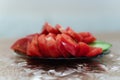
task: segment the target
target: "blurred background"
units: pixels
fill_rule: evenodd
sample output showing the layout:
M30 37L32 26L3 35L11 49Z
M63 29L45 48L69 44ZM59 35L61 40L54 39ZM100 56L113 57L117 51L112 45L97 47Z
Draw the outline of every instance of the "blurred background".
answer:
M0 0L0 38L9 38L18 37L30 34L36 32L40 32L41 29L43 24L47 21L48 22L52 25L60 24L64 27L70 26L76 31L88 31L94 33L119 32L120 30L120 0Z

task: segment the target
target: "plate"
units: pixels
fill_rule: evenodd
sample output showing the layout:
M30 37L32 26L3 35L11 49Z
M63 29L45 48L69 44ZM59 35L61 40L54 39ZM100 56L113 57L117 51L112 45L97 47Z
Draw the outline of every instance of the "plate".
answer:
M24 58L34 59L45 60L73 60L86 59L91 59L100 58L104 56L105 55L109 54L111 51L109 50L104 51L102 54L101 54L94 57L75 57L63 58L64 57L58 58L48 58L38 57L34 57L28 56L20 52L16 51L15 52L20 56Z

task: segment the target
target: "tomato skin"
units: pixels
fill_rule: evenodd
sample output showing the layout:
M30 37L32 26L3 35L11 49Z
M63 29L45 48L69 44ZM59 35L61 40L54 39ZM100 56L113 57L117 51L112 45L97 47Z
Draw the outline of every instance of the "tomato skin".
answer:
M92 34L88 32L81 32L79 33L82 37L86 38L84 37L88 37Z
M61 42L65 49L73 56L75 56L76 52L76 48L77 44L71 37L65 34L61 34L62 38L61 37L62 42Z
M59 33L57 34L60 34L65 33L65 29L60 25L58 23L55 27Z
M56 37L56 42L58 51L59 51L62 56L60 57L65 57L66 58L70 56L69 52L65 49L63 44L62 43L62 38L61 34L58 34Z
M81 42L83 39L83 37L73 30L69 27L68 28L67 26L66 31L65 33L72 37L76 42Z
M91 33L87 32L80 32L79 35L80 35L84 38L83 39L82 41L86 43L91 43L95 41L96 39Z
M91 47L89 52L88 52L86 56L89 57L93 57L98 55L102 53L102 48L95 47Z
M53 27L47 22L43 25L43 28L41 34L46 34L51 33L58 34L59 33L57 29Z
M57 46L57 45L54 34L49 34L45 37L46 41L46 46L48 50L48 53L51 57L56 58L62 56L60 52L58 51Z
M11 46L11 50L12 49L16 51L20 51L19 52L26 54L27 46L29 39L27 38L22 38L18 40Z
M79 42L77 46L77 50L76 57L87 56L85 55L89 52L90 48L89 45L83 42Z
M35 56L42 57L42 53L41 55L38 44L38 35L34 35L33 39L31 40L33 41L29 41L27 47L27 55L31 56Z
M50 33L49 34L45 36L50 37L52 37L54 40L56 38L56 34Z
M18 51L20 51L22 53L26 54L27 52L27 48L28 42L31 42L33 37L36 35L40 35L38 33L34 33L34 34L29 35L23 38L17 40L11 47L11 49Z
M45 34L41 34L38 38L38 43L40 52L42 53L43 57L50 57L50 55L48 53L48 49L47 49L45 36L47 36Z
M95 41L96 40L95 37L91 36L84 38L84 42L89 43L91 43Z

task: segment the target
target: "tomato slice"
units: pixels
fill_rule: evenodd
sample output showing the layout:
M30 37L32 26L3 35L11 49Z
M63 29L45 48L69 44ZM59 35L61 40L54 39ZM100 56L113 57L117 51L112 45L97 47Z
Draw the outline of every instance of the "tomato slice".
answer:
M56 40L57 48L61 55L66 58L70 56L69 52L65 49L63 44L62 43L62 38L61 34L59 34L56 36Z
M38 43L40 52L42 53L43 57L50 57L50 54L48 54L48 49L47 49L45 36L47 36L45 34L41 34L38 38Z
M38 35L34 35L33 39L31 40L33 41L29 41L27 47L27 55L31 56L35 56L42 57L42 53L41 55L38 44Z
M91 43L95 41L96 40L95 37L91 36L84 38L84 42L89 43Z
M32 38L36 35L40 35L38 33L34 33L34 34L29 35L23 38L17 40L11 47L12 49L20 52L26 54L28 42L32 41Z
M77 50L76 57L87 56L85 55L89 52L90 48L89 45L83 42L79 42L77 46Z
M79 35L81 35L83 38L83 42L87 43L91 43L95 41L96 39L91 33L87 32L80 32Z
M88 37L92 34L88 32L81 32L79 33L82 37L86 38L84 37Z
M72 37L75 41L79 42L83 40L83 37L77 33L69 27L67 27L66 30L66 34L67 34Z
M46 46L48 50L48 53L51 57L56 58L62 56L60 52L59 52L57 47L58 45L57 46L56 41L54 35L55 34L49 34L45 37L46 41Z
M88 57L93 57L98 55L102 53L103 49L102 51L102 48L95 47L91 47L90 50L86 55Z
M16 51L18 51L22 53L26 54L27 46L27 44L29 40L28 38L22 38L18 40L11 46L11 50L12 49Z
M59 35L61 33L65 33L65 29L60 25L58 24L54 27L59 31Z
M43 28L41 34L45 34L52 33L56 34L59 33L57 29L53 27L47 22L43 25Z
M69 36L65 34L61 34L62 38L61 40L63 41L61 42L65 49L73 56L77 55L76 54L76 51L77 43Z
M56 38L56 34L50 33L47 35L45 36L52 37L54 40Z

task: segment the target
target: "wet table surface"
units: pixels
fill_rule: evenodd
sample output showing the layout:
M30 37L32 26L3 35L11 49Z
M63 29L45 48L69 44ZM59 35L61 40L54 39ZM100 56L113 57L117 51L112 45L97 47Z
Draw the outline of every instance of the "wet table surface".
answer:
M111 52L103 57L97 59L91 60L75 60L71 61L71 60L64 61L64 60L60 61L58 60L59 61L36 60L28 59L21 57L16 54L11 50L10 51L10 46L13 44L16 39L0 39L0 80L120 80L120 37L120 33L109 33L103 34L96 34L95 36L100 40L108 42L112 44Z

